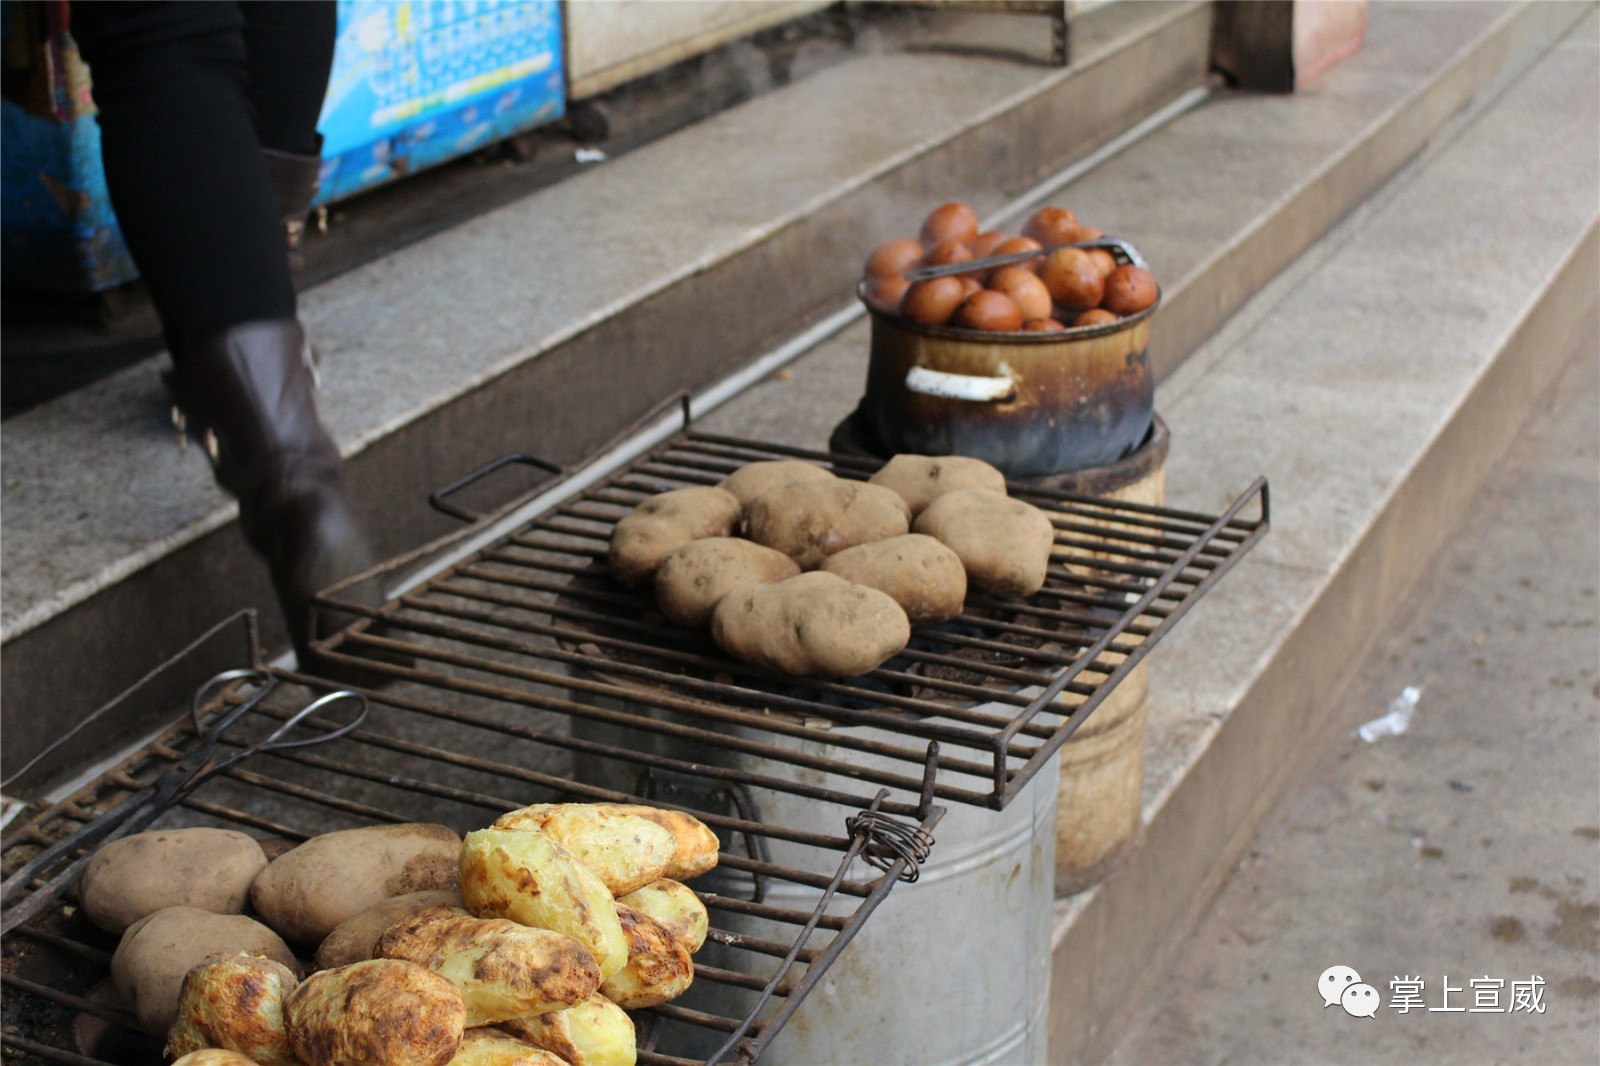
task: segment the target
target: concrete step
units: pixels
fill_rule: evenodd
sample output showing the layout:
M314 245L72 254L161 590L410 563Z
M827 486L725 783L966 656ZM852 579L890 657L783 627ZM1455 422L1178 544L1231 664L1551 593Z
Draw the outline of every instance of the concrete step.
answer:
M1079 25L1075 66L1064 72L974 45L1018 23L980 16L946 26L961 50L863 55L311 290L302 307L325 356L325 408L385 553L407 548L442 530L422 495L488 455L519 448L568 461L675 388L699 386L750 359L764 343L844 300L863 248L913 224L930 202L957 194L991 209L1157 106L1201 83L1209 8L1205 4L1116 5ZM1156 360L1169 369L1251 292L1423 144L1475 95L1518 70L1578 15L1568 4L1376 6L1367 51L1297 98L1226 97L1090 172L1069 194L1086 219L1134 235L1168 285ZM162 399L151 368L138 368L7 422L3 684L9 769L86 707L94 706L233 609L256 604L277 631L270 596L197 452L179 453L161 426ZM832 392L832 408L853 404L860 377ZM810 413L812 429L830 425L827 405ZM1224 110L1251 124L1210 127Z

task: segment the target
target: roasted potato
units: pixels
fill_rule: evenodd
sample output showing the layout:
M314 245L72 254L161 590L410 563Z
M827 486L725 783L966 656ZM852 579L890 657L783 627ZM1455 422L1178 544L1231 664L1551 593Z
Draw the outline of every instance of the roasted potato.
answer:
M629 950L627 965L607 978L600 987L601 994L624 1009L642 1009L672 1000L683 994L693 981L694 969L688 945L664 925L638 909L618 902L616 910L628 942Z
M269 861L257 841L236 831L204 827L147 831L116 840L99 849L84 867L77 891L84 914L101 929L118 935L142 917L171 906L187 906L222 914L240 914L248 901L251 884Z
M742 507L747 507L756 497L769 490L797 483L834 480L836 475L821 467L806 461L790 459L752 462L742 467L721 482L718 486L736 497Z
M666 556L655 576L656 599L663 615L674 624L687 628L704 628L718 602L735 588L773 583L798 575L801 567L792 559L783 553L741 538L703 538L682 546Z
M608 562L613 575L626 585L641 586L650 581L666 556L675 549L700 538L727 536L733 531L740 515L739 501L731 494L715 487L701 486L664 492L646 499L635 510L618 521L613 531L608 552Z
M497 1028L486 1027L467 1030L463 1035L460 1047L447 1066L571 1066L565 1060L554 1054L513 1036Z
M601 972L591 953L579 940L563 933L528 927L506 919L483 919L451 913L454 908L440 908L436 911L423 911L392 926L375 944L376 956L415 962L452 981L463 993L468 1013L467 1027L486 1025L525 1015L543 1013L576 1005L598 990Z
M196 966L239 954L267 957L298 974L300 965L286 944L271 929L244 915L221 915L191 907L169 907L148 916L125 930L111 961L111 976L119 992L132 1006L142 1028L151 1033L166 1034L176 1017L184 975Z
M192 968L183 978L175 1021L168 1034L166 1054L175 1058L205 1048L227 1049L245 1055L260 1066L298 1066L299 1061L290 1050L282 1014L284 997L299 983L294 973L283 965L267 958L238 955Z
M203 1049L191 1052L174 1061L171 1066L260 1066L254 1060L237 1052L221 1049Z
M443 906L454 907L457 914L468 914L456 889L447 889L411 893L386 900L342 922L323 940L316 953L315 969L329 969L372 958L374 944L393 925L420 912Z
M865 483L835 479L792 484L772 489L756 497L745 511L745 531L750 540L792 556L804 571L816 569L827 556L856 545L905 534L909 530L910 512L904 500L892 490Z
M419 965L398 960L376 959L312 974L285 998L284 1017L292 1051L307 1066L446 1066L460 1046L467 1010L460 990L448 980Z
M684 881L708 872L717 865L720 843L714 832L697 818L686 812L635 804L608 804L617 809L651 820L671 832L675 840L673 859L664 873L665 877L680 881Z
M1003 473L991 465L979 459L963 456L930 456L910 454L894 455L868 482L893 490L905 500L913 517L920 515L935 498L948 492L964 489L980 489L1006 494L1006 485Z
M470 913L481 918L504 918L529 926L573 935L593 954L603 979L627 965L628 943L614 909L614 899L601 880L555 841L537 832L488 828L467 834L460 855L460 891Z
M830 573L812 572L774 585L742 589L729 594L713 613L711 633L718 646L737 659L772 672L796 675L817 674L846 677L865 675L905 648L911 629L905 612L884 592L851 583Z
M1046 513L1022 501L981 490L958 490L938 497L916 520L916 532L931 535L952 549L961 558L971 587L1000 598L1022 598L1038 592L1045 582L1055 531Z
M669 879L661 879L617 899L618 903L631 907L655 920L663 926L692 953L698 951L703 944L708 931L709 919L705 906L694 892L682 883Z
M599 878L613 895L625 894L664 875L672 861L677 844L671 832L655 822L614 805L573 803L565 804L538 804L508 812L497 819L491 828L540 832L558 843Z
M624 1010L597 993L582 1004L567 1010L518 1019L502 1024L499 1028L523 1040L554 1053L573 1066L633 1066L636 1059L636 1037L633 1023Z
M823 563L822 570L856 584L876 589L890 596L904 610L911 624L929 624L947 621L961 612L966 595L967 577L961 558L951 549L932 537L917 532L851 548L831 556Z
M251 903L265 922L293 942L310 948L320 943L338 924L392 897L427 890L453 889L461 839L445 825L400 824L356 828L317 836L277 858L262 871L251 888Z

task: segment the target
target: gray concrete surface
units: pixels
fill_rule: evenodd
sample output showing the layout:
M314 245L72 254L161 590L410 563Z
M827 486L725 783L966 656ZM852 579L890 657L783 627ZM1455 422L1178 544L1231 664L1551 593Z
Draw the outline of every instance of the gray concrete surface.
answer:
M1590 347L1564 374L1549 402L1472 504L1473 517L1441 556L1372 655L1348 665L1351 685L1332 713L1339 729L1259 829L1226 889L1111 1060L1116 1064L1345 1062L1590 1063L1600 1060L1600 685L1600 599L1600 353ZM1354 1017L1317 996L1318 976L1333 964L1353 967L1384 1003L1374 1020ZM1450 1007L1480 1005L1472 980L1500 980L1498 1006L1510 1006L1512 982L1542 978L1543 1013L1440 1012L1448 979ZM1424 687L1408 732L1367 744L1355 733L1409 684ZM1399 1014L1390 980L1422 977L1424 1007Z

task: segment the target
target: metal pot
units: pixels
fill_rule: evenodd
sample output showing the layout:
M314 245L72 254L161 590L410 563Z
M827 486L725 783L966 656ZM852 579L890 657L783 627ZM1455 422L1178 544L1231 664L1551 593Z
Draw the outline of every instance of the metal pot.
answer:
M1109 465L1132 453L1144 440L1152 421L1154 382L1147 357L1149 320L1159 303L1114 323L1051 333L997 333L924 325L868 306L873 320L866 392L860 408L863 423L885 453L956 454L981 458L1015 478L1038 477Z

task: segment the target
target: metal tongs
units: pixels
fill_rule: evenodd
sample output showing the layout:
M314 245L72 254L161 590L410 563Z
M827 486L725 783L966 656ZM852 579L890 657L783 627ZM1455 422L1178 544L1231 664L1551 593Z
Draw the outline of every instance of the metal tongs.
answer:
M189 712L201 742L195 750L172 765L151 784L131 794L92 821L54 843L0 882L0 903L7 904L0 931L7 934L49 904L76 877L98 846L142 830L204 783L256 754L325 743L346 735L363 723L370 706L362 693L342 689L323 695L285 720L266 737L219 758L217 750L226 732L277 688L279 681L256 669L234 669L216 675L196 692ZM343 700L355 701L359 710L349 721L311 736L285 739L315 712ZM248 678L256 688L247 697L206 723L201 721L200 710L225 684ZM64 857L82 848L84 853L57 872L14 908L9 905L12 899Z
M1106 236L1092 240L1067 243L1028 251L919 268L908 272L904 275L907 281L914 283L939 277L993 269L1048 256L1057 251L1070 248L1089 249L1098 248L1121 254L1127 263L1148 270L1147 262L1128 241L1116 237Z

